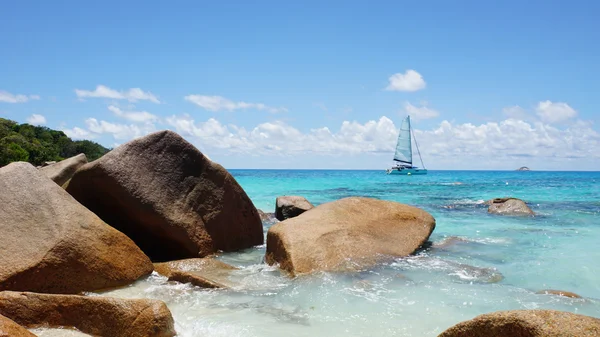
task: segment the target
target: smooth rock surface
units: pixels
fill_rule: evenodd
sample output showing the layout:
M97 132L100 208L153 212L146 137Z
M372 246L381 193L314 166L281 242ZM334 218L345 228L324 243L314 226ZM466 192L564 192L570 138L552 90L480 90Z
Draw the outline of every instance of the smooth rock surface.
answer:
M191 144L172 131L160 131L134 140L122 145L78 170L70 182L67 191L106 222L129 236L156 262L206 256L219 250L234 251L262 244L264 240L261 220L256 209L247 195L233 177L221 166L209 160Z
M0 316L0 337L35 337L35 335L23 327L16 323L12 320L1 315Z
M84 165L88 162L87 158L85 154L82 153L76 156L62 160L62 161L43 166L39 170L45 175L61 186L68 182L79 168Z
M229 288L232 284L228 277L232 270L236 270L237 268L215 259L209 258L196 258L192 259L187 259L154 264L156 272L164 276L168 277L169 281L175 281L183 283L190 283L196 286L207 288Z
M544 290L542 290L535 293L538 294L553 295L566 297L571 298L578 298L576 299L582 298L581 296L575 293L567 291L548 289Z
M515 198L497 198L488 201L487 204L489 205L488 209L488 213L503 215L536 215L526 204L523 200Z
M170 312L164 302L150 299L121 299L97 296L55 295L21 292L3 291L0 295L0 314L5 316L26 327L35 327L43 325L51 327L74 327L82 332L97 336L112 337L131 336L166 337L175 336L174 323Z
M294 218L283 221L272 226L267 235L266 261L270 264L278 263L281 268L295 275L319 271L339 271L358 270L372 265L390 257L403 257L412 254L426 242L435 227L435 219L426 211L399 203L368 198L350 197L321 205Z
M281 196L276 199L276 205L275 216L278 220L283 221L283 220L295 217L315 207L305 198L301 196Z
M557 337L564 337L568 336L577 337L595 337L600 336L600 319L566 312L547 310L516 310L514 311L503 311L490 313L478 316L471 320L459 323L439 335L439 337Z
M128 237L106 224L98 217L76 201L64 190L28 163L19 162L10 164L0 169L0 256L0 290L17 290L56 293L75 293L126 285L152 272L153 267L149 259Z

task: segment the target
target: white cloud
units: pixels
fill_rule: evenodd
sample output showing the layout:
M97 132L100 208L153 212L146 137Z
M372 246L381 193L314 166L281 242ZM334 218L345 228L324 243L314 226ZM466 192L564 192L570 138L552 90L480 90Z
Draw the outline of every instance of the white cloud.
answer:
M439 112L433 109L427 107L425 102L421 107L417 107L406 101L404 107L404 112L409 115L410 115L412 119L417 120L421 120L434 118L439 116Z
M549 123L555 123L567 120L573 118L577 116L577 112L571 107L568 104L560 102L554 103L548 100L539 103L536 109L538 115L542 121Z
M426 88L426 83L423 78L423 76L414 70L410 69L403 74L401 73L397 73L389 77L389 84L386 88L386 90L391 91L401 91L412 92L420 90Z
M42 125L46 124L46 119L43 115L37 114L32 114L27 120L28 123L32 125Z
M525 110L521 107L517 105L509 107L505 107L502 111L504 115L510 118L521 119L525 119L527 118L527 114Z
M111 123L103 120L99 121L94 118L89 118L84 121L89 131L99 135L106 134L110 134L116 139L128 140L143 136L156 130L154 123L147 123L143 125L136 125L132 124L128 125Z
M41 96L37 95L28 95L16 94L12 94L6 91L0 90L0 102L11 103L24 103L29 101L30 100L39 100Z
M62 129L62 130L66 135L72 139L91 139L95 138L95 135L88 131L84 129L77 127L75 127L71 129Z
M75 90L77 97L82 98L98 98L121 99L125 99L129 101L134 102L140 100L146 100L150 101L154 103L161 103L156 96L149 92L145 92L139 88L132 88L126 91L119 91L115 90L103 85L98 85L95 90L90 91L86 90L76 89Z
M184 96L184 99L205 109L213 112L226 110L231 111L242 109L252 109L271 112L272 113L285 112L289 111L285 108L280 106L279 108L268 106L262 103L235 102L221 96L192 95Z
M107 108L115 114L120 117L128 120L134 122L146 122L159 120L157 116L145 111L124 111L118 107L112 105Z

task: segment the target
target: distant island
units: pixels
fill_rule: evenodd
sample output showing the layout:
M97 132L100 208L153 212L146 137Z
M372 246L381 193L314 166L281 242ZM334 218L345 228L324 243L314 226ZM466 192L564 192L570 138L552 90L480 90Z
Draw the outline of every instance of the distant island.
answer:
M41 165L45 162L57 161L74 156L80 153L84 153L89 161L99 158L110 150L97 143L87 140L72 141L64 132L40 126L35 126L28 124L20 124L11 120L0 118L0 167L15 161L25 161L37 166Z
M525 166L519 168L515 171L531 171L530 168L529 168Z

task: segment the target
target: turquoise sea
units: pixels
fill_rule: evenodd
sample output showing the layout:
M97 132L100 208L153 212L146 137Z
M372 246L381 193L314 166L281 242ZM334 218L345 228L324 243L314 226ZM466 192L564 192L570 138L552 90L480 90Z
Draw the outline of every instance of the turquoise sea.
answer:
M173 313L180 336L436 336L450 326L483 313L501 310L526 309L554 309L600 317L600 172L432 171L426 176L388 176L382 171L298 170L230 170L259 209L274 212L275 198L280 195L300 195L317 204L351 196L363 196L397 201L425 209L436 218L437 226L431 237L432 245L415 256L401 259L357 273L345 274L323 273L291 279L280 274L278 270L263 263L264 246L230 254L221 254L219 258L241 268L233 277L237 285L231 290L208 290L167 282L162 276L154 275L129 287L108 292L111 296L157 298L166 302ZM522 198L538 214L534 217L507 217L488 214L484 200L506 196ZM584 299L574 299L535 293L544 289L556 289L578 293Z

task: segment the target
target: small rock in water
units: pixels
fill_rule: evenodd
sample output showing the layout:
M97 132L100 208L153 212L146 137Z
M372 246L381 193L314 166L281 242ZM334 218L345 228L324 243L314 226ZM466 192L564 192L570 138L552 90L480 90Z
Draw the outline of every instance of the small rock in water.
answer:
M276 199L276 205L275 216L278 220L283 221L283 220L295 217L315 207L305 198L301 196L281 196Z
M164 276L168 277L168 281L175 281L183 283L190 283L196 286L207 288L228 288L231 286L228 277L232 270L236 270L237 268L212 258L194 258L192 259L187 259L154 264L155 271Z
M543 290L536 292L536 294L540 294L553 295L561 296L571 298L582 298L581 296L572 292L558 290L546 289L548 290Z
M600 336L600 319L592 317L566 312L547 310L516 310L512 311L502 311L490 313L478 316L471 320L462 322L448 329L437 337L552 337L564 337L568 336L577 337L595 337Z
M527 205L523 200L516 198L505 197L507 198L497 198L490 200L485 203L489 205L488 209L488 213L503 215L536 215Z

